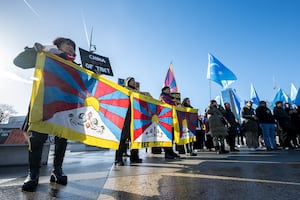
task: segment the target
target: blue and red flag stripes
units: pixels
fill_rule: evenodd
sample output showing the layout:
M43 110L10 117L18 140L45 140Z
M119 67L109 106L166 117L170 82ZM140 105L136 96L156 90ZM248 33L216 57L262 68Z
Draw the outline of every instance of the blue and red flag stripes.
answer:
M131 136L131 141L132 143L131 148L155 147L156 146L161 147L168 146L172 146L172 129L173 125L172 106L161 102L150 97L146 96L136 93L132 93L131 99L132 105Z
M117 149L119 142L127 111L130 103L128 90L106 79L76 65L68 61L61 59L55 55L43 53L39 55L35 75L39 80L34 83L31 104L31 122L30 129L36 131L55 135L69 139L81 141L86 144Z
M176 82L173 70L172 63L171 63L167 72L166 78L165 79L164 86L169 86L171 90L171 92L175 92L177 93L179 92Z

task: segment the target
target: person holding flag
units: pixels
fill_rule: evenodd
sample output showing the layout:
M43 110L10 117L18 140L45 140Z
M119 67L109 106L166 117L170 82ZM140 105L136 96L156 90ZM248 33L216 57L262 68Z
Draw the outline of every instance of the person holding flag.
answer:
M194 142L190 142L185 145L186 149L186 152L191 156L197 156L196 152L195 154L193 150L194 148ZM193 108L193 106L191 106L190 100L191 99L187 97L185 98L184 98L181 104L182 107L189 108ZM182 146L185 153L185 151L184 146L182 145L176 145L178 146Z
M175 106L177 105L176 101L175 100L170 94L170 87L168 86L166 86L162 88L160 96L160 100L165 103ZM164 148L165 154L165 159L171 159L180 158L180 156L174 152L173 147L166 147ZM174 136L173 137L174 139Z
M123 158L123 154L127 151L127 146L126 141L129 140L130 142L130 131L131 111L131 105L130 105L127 112L124 124L124 126L122 130L120 144L119 143L119 148L116 152L115 157L115 164L119 166L124 166ZM136 83L134 78L132 77L127 77L125 81L125 87L130 90L135 92L139 92L136 87ZM139 153L138 149L131 149L130 160L131 163L141 163L142 161L141 157L140 159L138 152Z
M27 116L22 128L25 131L29 131L30 135L29 140L30 145L29 154L29 171L27 176L22 187L22 191L28 191L32 192L36 190L39 180L39 171L40 167L43 148L43 145L48 138L48 134L38 132L29 130L29 117L30 113L28 112ZM67 183L67 176L63 173L62 166L64 158L67 145L67 139L55 136L54 140L55 140L54 158L53 167L50 178L50 182L66 185ZM76 45L74 41L68 38L59 37L52 42L58 48L53 48L48 51L53 53L64 59L74 62L75 57ZM28 51L28 48L25 48L25 52L18 55L14 60L14 64L22 68L35 67L35 60L36 56L32 56L33 53L37 54L46 48L39 43L35 43L34 48L36 52ZM30 56L26 55L26 49Z

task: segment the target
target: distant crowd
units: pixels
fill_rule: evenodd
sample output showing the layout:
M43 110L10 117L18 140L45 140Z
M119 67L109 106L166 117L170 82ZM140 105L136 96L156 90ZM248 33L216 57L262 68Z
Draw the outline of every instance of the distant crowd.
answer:
M284 103L281 101L277 101L273 110L268 107L265 101L260 101L258 107L254 109L251 101L247 101L245 105L241 110L241 122L237 119L231 110L229 103L224 103L224 108L222 105L218 105L216 101L212 100L209 105L201 122L205 125L205 138L204 143L207 149L214 150L218 153L230 153L225 148L225 143L227 143L231 152L235 152L239 151L238 147L241 145L246 145L250 151L267 150L265 151L282 150L291 150L299 147L300 119L300 109L298 105L291 105L288 103Z

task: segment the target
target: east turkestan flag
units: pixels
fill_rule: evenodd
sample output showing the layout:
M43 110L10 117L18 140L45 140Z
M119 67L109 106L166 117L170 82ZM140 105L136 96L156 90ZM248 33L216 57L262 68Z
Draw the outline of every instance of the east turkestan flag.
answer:
M253 103L254 104L255 104L257 108L259 105L260 100L256 91L252 83L251 84L250 95L250 99Z
M234 73L230 70L224 65L215 57L211 54L208 54L208 64L207 79L211 80L219 84L224 89L225 89L236 80L237 80L237 78Z

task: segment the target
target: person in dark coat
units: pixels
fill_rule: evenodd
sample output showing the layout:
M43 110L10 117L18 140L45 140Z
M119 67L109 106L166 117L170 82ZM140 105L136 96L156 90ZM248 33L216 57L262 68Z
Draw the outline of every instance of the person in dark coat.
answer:
M292 137L292 141L295 148L299 148L300 144L300 106L298 105L294 105L293 114L292 113L291 118L293 130L294 131Z
M277 149L277 147L275 139L276 135L275 120L273 115L271 111L267 106L265 101L260 101L259 105L256 109L256 115L258 119L259 125L262 131L263 139L267 150L273 150Z
M291 119L290 117L284 109L283 106L283 102L281 101L277 101L273 110L274 117L277 121L278 128L279 130L281 135L282 145L284 149L288 150L293 148L291 144L291 134L290 136L291 128Z
M31 150L28 151L29 159L29 171L27 176L22 187L22 191L28 191L32 192L36 190L39 180L39 172L42 154L44 144L48 138L48 134L28 130L29 124L29 120L28 120L30 113L28 112L27 116L22 128L25 131L30 131L30 136L29 138L30 142ZM55 145L54 154L53 169L50 178L50 182L66 185L67 183L67 177L64 173L62 169L63 162L67 145L67 139L55 136ZM76 46L74 41L68 38L59 37L52 42L58 48L53 48L48 51L64 59L69 61L74 62L75 56ZM34 48L29 52L30 56L26 56L26 51L18 56L14 60L14 64L22 68L31 68L35 66L35 62L36 54L40 51L45 50L45 46L39 43L35 43ZM35 49L35 52L32 50Z
M243 127L245 132L247 146L249 147L251 151L255 151L259 147L258 136L258 125L257 118L255 114L255 110L252 107L252 101L248 100L246 104L242 109L241 111L241 115L244 121Z
M217 154L220 154L229 153L229 151L225 150L225 141L224 143L225 138L228 134L226 125L228 125L228 123L226 119L223 115L225 113L225 109L221 106L214 100L211 100L209 105L207 109L206 110L207 115L209 124L210 132L213 138L214 147Z
M170 95L170 87L168 86L164 86L161 91L160 98L161 101L170 105L176 106L177 104L176 100ZM173 147L164 147L165 155L165 159L173 159L180 158L180 156L174 152ZM173 138L174 140L174 135Z
M237 118L236 118L234 114L231 110L231 106L230 103L226 102L225 104L224 102L225 111L224 116L227 120L229 124L228 127L228 136L226 138L230 147L230 151L232 152L236 152L240 151L235 147L235 140L238 132L238 127L239 123Z
M118 151L117 149L116 151L115 158L115 164L119 166L124 166L123 157L123 156L127 151L127 145L126 141L130 141L130 131L131 111L131 105L130 105L126 114L124 125L124 126L122 130L120 142ZM130 90L135 92L139 92L136 87L136 83L134 78L132 77L127 77L125 81L125 87ZM141 163L142 161L143 160L139 157L139 153L138 149L131 149L130 158L130 162L133 163Z
M177 145L177 148L178 146L180 151L180 147L182 149L185 154L185 152L187 153L191 156L196 156L197 154L193 152L193 150L194 142L190 142L185 145L185 149L184 150L184 145ZM182 107L190 108L194 108L191 106L190 99L188 98L184 98L181 104Z
M291 130L289 134L291 138L291 140L293 147L298 148L299 144L297 136L298 134L297 126L299 126L299 109L297 105L294 105L294 108L288 103L286 101L285 105L285 109L284 109L290 117L291 119Z

